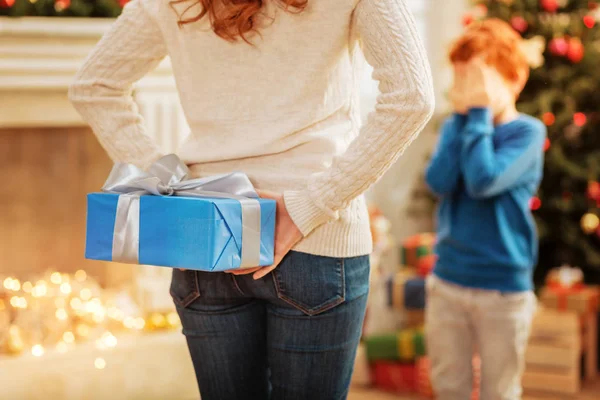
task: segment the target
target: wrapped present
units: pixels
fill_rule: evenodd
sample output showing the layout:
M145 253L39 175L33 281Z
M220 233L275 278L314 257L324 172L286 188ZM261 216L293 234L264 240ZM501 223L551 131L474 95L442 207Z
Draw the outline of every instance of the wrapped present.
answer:
M425 306L426 296L425 279L416 275L411 269L394 274L388 281L387 290L388 288L388 306L395 309L402 310L423 310Z
M431 254L418 259L417 269L418 273L421 277L427 277L433 270L437 261L437 256L433 254Z
M368 359L371 361L378 361L382 360L393 361L412 362L418 357L426 354L424 331L421 327L415 329L405 329L393 334L387 334L368 337L365 341Z
M425 284L425 280L422 278L414 278L406 280L404 287L404 308L411 310L423 310L425 307L426 295Z
M424 310L405 310L402 314L402 328L422 328L425 323L425 314Z
M546 307L562 311L568 310L583 314L586 313L594 313L598 311L599 297L600 292L598 287L581 285L568 286L550 285L543 288L540 294L541 303Z
M187 179L188 169L174 154L159 159L146 173L131 164L116 164L103 188L103 192L88 194L86 249L86 258L90 259L210 271L222 271L232 269L271 265L273 260L276 201L259 198L249 180L242 172L200 179Z
M431 233L423 233L409 237L402 243L401 252L401 256L402 264L416 267L420 259L434 253L435 238L435 234Z
M371 369L372 379L374 386L382 390L400 393L414 392L416 389L416 369L414 364L405 364L393 362L378 361L373 364Z

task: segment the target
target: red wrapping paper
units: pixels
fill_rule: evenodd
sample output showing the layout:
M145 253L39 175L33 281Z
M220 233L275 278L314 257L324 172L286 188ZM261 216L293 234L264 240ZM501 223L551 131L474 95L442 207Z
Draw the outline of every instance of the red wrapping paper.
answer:
M393 362L376 362L372 364L371 372L373 385L382 390L398 393L408 393L416 391L416 369L415 364L405 364Z

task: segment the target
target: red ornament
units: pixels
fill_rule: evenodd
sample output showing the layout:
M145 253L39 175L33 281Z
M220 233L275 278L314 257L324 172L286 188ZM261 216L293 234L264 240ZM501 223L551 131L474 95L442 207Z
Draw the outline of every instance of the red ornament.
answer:
M474 20L474 18L472 14L471 13L467 13L463 15L462 22L463 26L467 26L471 24Z
M568 43L568 47L567 56L571 62L576 63L580 62L584 56L584 46L579 38L574 37L570 39Z
M597 200L596 201L600 200L600 183L596 181L590 181L588 184L587 193L588 197L593 200Z
M543 114L542 119L543 123L547 126L550 126L554 124L555 120L555 115L551 112L547 112Z
M530 204L529 202L530 208L530 209L534 211L539 209L540 208L542 203L539 197L535 196L534 197L530 199Z
M574 114L573 119L575 125L579 127L581 127L585 125L587 121L587 118L585 114L581 112L578 112Z
M59 12L63 11L69 7L71 3L71 0L56 0L55 3L54 7L57 12Z
M519 16L514 16L510 21L512 28L521 33L523 33L527 30L528 26L527 22L523 17Z
M557 11L559 5L557 0L540 0L540 4L545 11L553 13Z
M10 8L14 5L15 1L16 0L0 0L0 8Z
M544 151L546 151L550 148L551 144L551 142L549 138L546 138L544 144Z
M123 7L131 0L119 0L119 4L122 8Z
M587 15L583 17L583 21L585 26L590 29L594 27L595 23L596 22L594 17L590 15Z
M550 42L548 46L550 52L554 55L561 56L565 56L569 50L569 44L565 38L563 37L556 37L558 38L553 38Z

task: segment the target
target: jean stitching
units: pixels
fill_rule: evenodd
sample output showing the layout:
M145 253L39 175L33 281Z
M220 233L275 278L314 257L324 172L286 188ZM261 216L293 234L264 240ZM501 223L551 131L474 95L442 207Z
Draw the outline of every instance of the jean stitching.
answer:
M198 274L197 271L185 271L193 274L192 283L193 287L192 291L185 297L181 299L170 289L170 293L175 303L179 305L184 308L188 307L190 304L201 296L199 288Z
M344 302L345 300L345 287L344 260L340 259L338 262L338 271L341 275L342 285L341 294L339 293L334 297L326 301L319 307L310 309L305 306L298 303L285 294L285 292L281 287L274 271L272 274L276 292L278 298L300 310L302 312L308 315L313 316L328 310Z
M245 294L239 285L234 274L230 274L235 288L241 295L245 296Z

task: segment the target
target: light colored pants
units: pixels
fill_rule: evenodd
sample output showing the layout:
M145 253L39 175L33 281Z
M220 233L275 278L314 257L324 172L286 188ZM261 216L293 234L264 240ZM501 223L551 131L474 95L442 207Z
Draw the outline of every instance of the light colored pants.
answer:
M480 400L516 400L522 398L521 377L524 367L524 357L532 320L537 302L533 292L503 294L497 291L466 288L446 282L435 276L429 276L427 283L426 332L428 352L431 364L431 379L433 388L439 400L470 400L473 385L472 360L474 352L478 353L481 359Z

